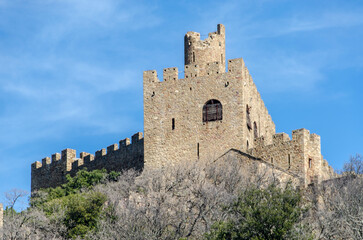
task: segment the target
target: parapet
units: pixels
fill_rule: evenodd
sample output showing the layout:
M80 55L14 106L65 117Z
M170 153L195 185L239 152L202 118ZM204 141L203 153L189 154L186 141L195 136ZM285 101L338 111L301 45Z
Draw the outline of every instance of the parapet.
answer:
M276 146L280 144L283 144L287 142L293 142L291 141L297 142L304 141L308 141L312 144L320 144L320 136L314 133L310 134L309 130L303 128L301 129L293 130L292 133L292 139L290 139L289 135L285 133L277 133L272 135L272 144L270 143L266 143L264 138L263 136L261 137L255 138L254 142L256 147L265 147L270 145L274 145Z
M322 160L320 140L320 136L316 134L312 134L306 129L303 128L292 131L292 138L290 139L289 135L285 133L279 133L272 135L272 142L266 142L263 137L256 138L254 142L254 148L250 149L249 151L253 156L258 157L274 164L282 168L297 174L304 178L306 184L316 180L318 181L331 170L326 166L327 162Z
M159 78L158 80L157 71L155 70L147 70L149 71L144 71L143 74L143 79L144 83L147 82L147 83L152 82L160 82Z
M308 136L310 136L310 134L309 130L302 128L301 129L293 130L292 133L292 139L295 140L301 140Z
M89 170L100 169L104 168L107 170L121 171L128 168L140 168L140 166L143 162L143 135L140 131L132 136L132 143L129 138L127 138L120 141L107 147L107 152L104 148L100 150L96 151L94 155L85 152L81 152L78 159L76 156L76 150L68 148L61 151L61 154L57 153L53 154L51 158L47 157L42 159L42 162L37 161L32 164L32 191L41 188L54 187L64 183L66 174L76 175L74 174L79 170L85 168Z
M178 68L174 67L170 68L165 68L163 71L163 81L177 80L178 78Z
M277 144L285 142L290 141L290 138L288 134L284 133L276 133L278 134L274 134L272 140L273 138L273 144Z
M237 59L232 59L228 60L228 72L233 73L238 73L242 74L243 71L245 67L245 64L242 58L235 58Z

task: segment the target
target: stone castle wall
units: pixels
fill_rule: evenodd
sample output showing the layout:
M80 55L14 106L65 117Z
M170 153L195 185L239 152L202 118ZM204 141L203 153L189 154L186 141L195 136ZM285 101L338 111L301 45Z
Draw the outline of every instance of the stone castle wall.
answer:
M144 122L145 144L145 167L158 167L183 161L197 160L201 158L216 158L232 148L239 149L246 151L248 147L246 143L250 141L249 147L253 147L253 135L247 126L246 108L248 103L250 110L250 120L258 126L259 135L266 135L266 139L275 132L275 126L254 84L242 59L232 59L228 61L228 71L225 73L224 42L225 33L224 26L220 24L217 32L210 33L208 38L200 41L200 33L188 32L185 38L186 54L184 73L185 71L185 79L178 79L178 71L176 67L163 69L163 81L159 81L156 70L144 71ZM206 102L213 99L218 100L222 105L223 119L218 121L208 122L203 122L203 107ZM191 59L191 54L196 56Z
M286 183L291 182L294 186L299 186L305 181L302 177L298 175L269 162L246 153L235 149L231 149L216 160L217 164L221 161L231 163L230 165L239 168L238 170L242 173L241 176L246 176L246 181L251 181L251 183L255 183L260 180L267 184L277 180L281 183ZM238 164L233 164L236 160Z
M225 29L223 25L219 24L216 32L209 33L208 37L204 40L200 39L200 34L195 32L188 32L184 37L185 54L184 79L178 79L178 67L164 68L161 81L155 70L145 71L143 75L144 117L144 139L140 133L133 136L131 145L129 139L121 140L119 146L115 144L99 151L94 155L82 152L77 159L75 150L69 149L63 150L61 155L55 154L50 158L43 159L42 163L37 162L32 165L32 191L40 188L57 186L65 182L66 174L75 175L78 170L86 168L90 170L105 168L109 171L113 170L118 171L131 168L140 170L154 168L203 159L216 159L233 149L243 152L260 160L252 162L264 169L271 166L283 176L287 177L292 176L305 185L313 182L326 180L336 175L321 155L320 136L310 133L305 129L294 130L292 134L292 139L285 133L275 134L275 125L242 58L225 61ZM220 102L222 107L222 118L215 121L203 121L203 109L206 103L211 100Z
M274 134L272 138L272 142L266 142L263 136L255 139L255 147L247 151L252 155L262 159L283 169L298 175L299 176L304 179L304 184L309 184L315 181L322 181L334 177L334 172L331 167L326 164L327 162L322 158L321 151L320 136L311 133L305 129L300 129L292 131L292 139L290 139L289 135L285 133Z
M52 158L47 157L42 160L42 162L36 162L32 164L31 173L31 191L33 191L41 188L56 187L66 182L66 175L69 174L73 176L80 170L85 168L90 171L98 169L105 169L108 171L120 171L133 168L139 171L143 170L144 160L144 140L141 132L132 136L132 143L129 138L119 141L119 144L114 144L107 147L107 151L103 149L96 151L95 155L83 152L81 152L79 158L76 157L76 150L70 149L66 149L61 152L61 154L57 153L52 155Z

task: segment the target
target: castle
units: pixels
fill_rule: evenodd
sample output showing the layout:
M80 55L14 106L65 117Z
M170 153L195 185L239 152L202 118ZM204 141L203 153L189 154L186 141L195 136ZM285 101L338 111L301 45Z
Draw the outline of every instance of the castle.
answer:
M102 150L98 151L93 155L82 151L77 159L75 150L66 149L49 157L45 158L40 162L33 163L31 169L31 190L57 186L65 182L67 174L75 175L78 170L85 168L91 170L104 168L109 171L114 170L118 171L134 168L140 171L188 161L197 161L201 159L217 159L228 156L241 157L275 168L294 178L298 178L300 183L304 185L329 179L336 176L335 172L322 157L321 152L320 135L312 134L306 129L299 129L292 132L292 140L287 133L275 133L275 125L267 110L242 58L225 60L225 28L222 24L218 24L216 32L209 33L208 37L204 40L200 39L200 34L195 32L187 32L184 41L185 55L184 78L179 80L178 68L174 67L163 69L163 82L159 79L156 70L145 71L143 75L144 97L144 138L141 132L133 135L131 141L127 138Z

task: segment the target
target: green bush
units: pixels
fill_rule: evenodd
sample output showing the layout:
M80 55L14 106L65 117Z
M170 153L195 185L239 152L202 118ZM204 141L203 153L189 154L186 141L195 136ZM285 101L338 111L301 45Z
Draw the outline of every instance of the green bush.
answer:
M74 194L78 193L82 189L90 190L96 185L100 183L105 183L109 181L116 181L121 173L112 171L109 174L105 169L99 170L95 170L88 172L86 168L77 172L76 176L72 177L69 175L66 176L67 182L55 188L51 188L43 189L39 190L36 194L31 197L30 204L33 207L42 207L45 203L55 199L57 199Z
M229 220L216 222L213 226L211 232L205 236L209 240L235 239L252 239L256 240L265 239L293 239L293 231L294 227L300 220L304 211L301 205L302 198L300 192L296 190L289 184L282 189L272 184L265 189L254 188L248 189L239 196L237 200L230 206L224 208L229 215Z
M68 230L68 237L72 238L76 238L77 236L84 237L87 232L95 228L97 225L98 218L101 213L103 205L106 201L106 196L100 193L96 192L91 192L86 194L77 194L71 195L66 199L65 208L66 209L64 223Z
M107 199L106 196L98 192L91 191L94 186L100 183L105 183L109 181L116 181L120 175L120 173L114 172L107 173L107 171L103 169L104 170L96 170L89 172L86 170L80 170L73 179L70 175L66 175L67 182L58 187L54 188L41 189L36 194L31 197L31 206L41 209L50 219L59 218L63 218L63 222L67 229L67 237L69 238L84 237L87 232L93 229L97 226L97 222L102 211L103 206Z

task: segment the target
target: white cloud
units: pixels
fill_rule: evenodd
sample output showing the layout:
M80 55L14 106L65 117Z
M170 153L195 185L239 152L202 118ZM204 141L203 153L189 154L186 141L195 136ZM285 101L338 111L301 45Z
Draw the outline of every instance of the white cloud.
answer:
M146 3L132 1L106 0L98 1L100 0L66 0L62 1L56 0L49 0L48 4L44 4L44 1L38 1L38 5L43 6L43 13L48 16L50 23L44 25L42 30L39 34L39 39L48 41L49 39L58 40L71 37L71 35L85 34L90 31L102 31L100 32L111 31L140 30L141 29L154 26L160 23L161 19L154 13L156 8ZM47 13L48 10L51 14Z
M252 23L243 25L243 29L246 33L244 36L251 39L277 37L294 33L314 31L332 28L342 28L363 25L363 16L361 12L357 10L353 11L339 11L336 10L332 11L321 12L313 14L306 14L303 12L296 13L291 16L271 19L266 19L259 21L255 21Z
M276 53L271 56L262 58L260 55L257 60L252 60L250 64L246 65L252 65L253 69L249 69L255 81L264 92L284 92L293 90L294 91L310 92L316 89L319 82L324 81L325 77L322 71L325 56L321 53L302 53L288 54L279 52L281 53Z

